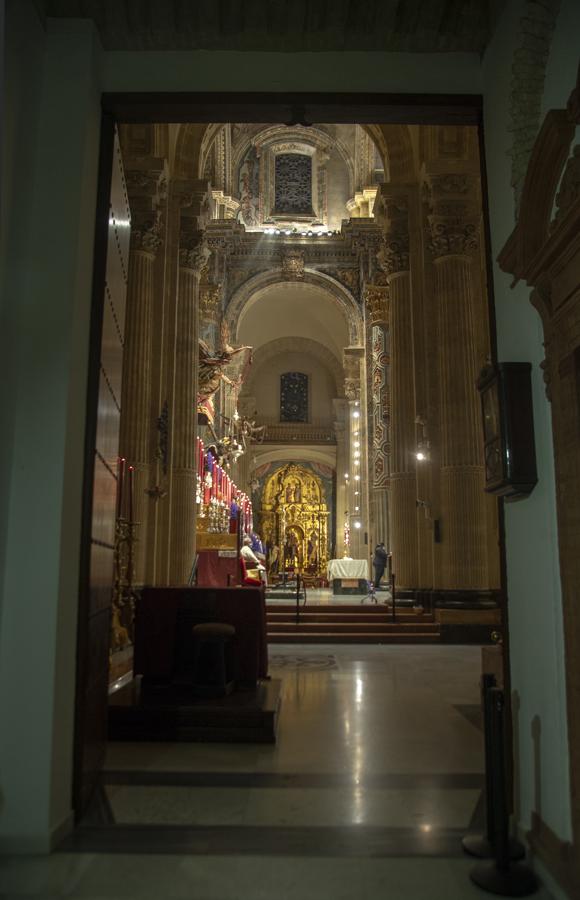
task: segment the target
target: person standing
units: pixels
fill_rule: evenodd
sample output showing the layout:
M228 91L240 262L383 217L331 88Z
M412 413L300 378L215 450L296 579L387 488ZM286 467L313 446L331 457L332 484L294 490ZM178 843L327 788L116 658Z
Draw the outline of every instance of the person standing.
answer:
M375 589L379 588L381 579L384 573L388 558L388 554L385 548L384 542L381 542L376 545L372 563L375 575L374 582Z

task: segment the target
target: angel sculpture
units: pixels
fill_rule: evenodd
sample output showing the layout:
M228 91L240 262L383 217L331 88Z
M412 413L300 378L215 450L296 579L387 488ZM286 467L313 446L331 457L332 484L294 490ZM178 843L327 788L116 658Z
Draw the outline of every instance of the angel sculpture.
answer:
M239 428L241 443L246 451L248 443L262 443L264 439L266 425L257 426L254 420L242 418Z
M235 356L245 351L249 351L247 364L251 363L252 346L245 346L234 348L229 345L228 340L227 328L222 327L222 336L221 349L214 355L204 340L199 339L199 366L198 403L208 400L215 394L222 380L227 384L236 387L242 384L244 366L242 366L237 377L231 378L226 374L226 370L232 362Z

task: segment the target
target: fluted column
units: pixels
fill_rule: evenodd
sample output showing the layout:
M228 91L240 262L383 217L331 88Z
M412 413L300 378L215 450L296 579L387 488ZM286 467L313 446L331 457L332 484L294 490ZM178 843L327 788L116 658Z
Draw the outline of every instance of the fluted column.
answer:
M203 233L197 230L197 218L181 216L178 289L176 318L173 417L170 477L170 492L171 514L169 552L169 584L186 584L190 574L195 554L196 516L196 503L195 499L196 479L197 395L199 360L198 342L199 336L199 287L201 272L208 260L209 250L203 240Z
M149 486L151 464L150 451L152 423L151 416L153 303L156 253L161 243L162 227L157 202L161 185L159 172L138 172L135 177L129 172L127 178L132 214L131 244L130 248L124 340L119 452L134 469L133 519L136 524L135 534L137 539L133 549L133 580L136 585L144 584L149 502L146 492Z
M383 187L382 200L385 211L385 245L378 255L379 263L386 275L390 298L391 376L392 389L391 400L391 440L390 511L392 566L396 575L398 588L413 589L419 585L418 562L416 460L413 340L413 328L409 258L408 203L405 194L388 195Z
M435 275L435 297L438 309L439 386L440 394L441 521L442 531L440 587L448 590L488 588L487 531L479 401L476 386L478 334L482 324L476 320L473 284L472 259L479 249L479 223L475 213L475 179L471 176L446 174L431 177L432 213L429 217L430 233Z

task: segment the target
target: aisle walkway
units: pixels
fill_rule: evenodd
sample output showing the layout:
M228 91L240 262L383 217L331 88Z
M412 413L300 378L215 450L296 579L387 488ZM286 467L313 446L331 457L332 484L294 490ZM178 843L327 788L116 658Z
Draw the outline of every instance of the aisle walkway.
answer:
M458 838L481 821L482 741L478 703L479 649L473 647L317 646L305 647L278 645L271 649L272 675L284 681L278 745L274 746L163 744L110 744L100 813L68 843L68 850L46 859L10 860L4 870L3 898L30 897L137 898L215 900L348 900L439 900L484 897L467 879L471 863L462 857Z

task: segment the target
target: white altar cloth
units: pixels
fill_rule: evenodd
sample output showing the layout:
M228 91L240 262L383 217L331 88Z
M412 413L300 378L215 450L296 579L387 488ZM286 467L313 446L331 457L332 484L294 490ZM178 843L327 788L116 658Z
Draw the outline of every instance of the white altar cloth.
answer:
M333 559L328 562L328 580L337 579L363 579L368 580L369 574L368 561L363 559L340 558L342 559Z

